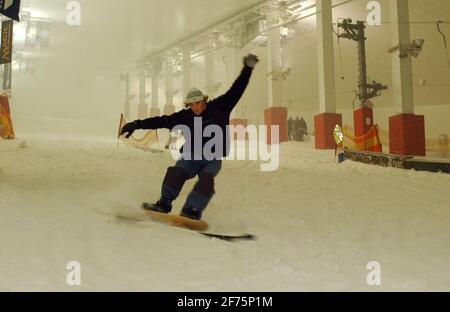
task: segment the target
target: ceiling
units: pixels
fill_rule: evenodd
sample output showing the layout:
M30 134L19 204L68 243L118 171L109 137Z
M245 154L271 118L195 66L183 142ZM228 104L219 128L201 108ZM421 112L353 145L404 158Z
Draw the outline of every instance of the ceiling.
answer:
M65 22L69 11L66 7L70 1L54 0L24 0L21 8L28 8L31 12L33 17L49 18L54 20L51 30L51 39L49 48L29 52L38 58L50 58L55 61L84 64L93 67L120 67L135 63L149 54L168 46L180 40L262 1L258 0L130 0L79 0L81 7L81 26L70 26Z

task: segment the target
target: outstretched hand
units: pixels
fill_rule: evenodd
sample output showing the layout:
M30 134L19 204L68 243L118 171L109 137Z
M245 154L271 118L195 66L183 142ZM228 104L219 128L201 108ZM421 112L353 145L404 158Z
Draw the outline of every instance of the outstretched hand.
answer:
M249 67L252 68L254 68L257 63L259 62L259 58L255 55L251 54L248 54L244 59L244 64Z
M120 133L120 136L125 135L123 134L128 133L126 136L127 140L134 132L134 131L138 129L138 123L135 121L128 123L123 126Z

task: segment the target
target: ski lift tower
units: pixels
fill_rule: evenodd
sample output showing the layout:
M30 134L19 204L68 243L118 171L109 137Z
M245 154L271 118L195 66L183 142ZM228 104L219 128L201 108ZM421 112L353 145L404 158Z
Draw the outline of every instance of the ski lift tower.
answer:
M358 21L353 24L351 19L344 19L342 23L338 23L338 28L343 30L345 33L338 33L338 38L345 38L358 42L358 52L359 72L357 97L359 101L359 107L354 110L354 126L355 136L363 136L374 126L373 115L373 108L370 99L381 95L381 91L387 89L387 87L375 81L368 82L366 61L365 32L365 25L363 21Z

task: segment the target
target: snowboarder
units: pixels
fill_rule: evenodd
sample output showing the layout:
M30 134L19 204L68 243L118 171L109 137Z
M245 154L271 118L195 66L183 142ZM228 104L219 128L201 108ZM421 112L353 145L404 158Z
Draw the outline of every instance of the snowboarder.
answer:
M183 150L187 142L183 146L180 151L182 155L173 167L168 168L163 182L160 199L154 204L144 203L142 207L148 210L164 213L170 213L172 209L172 203L178 196L185 182L198 175L199 179L191 192L188 196L181 212L181 216L200 221L203 212L214 194L214 179L221 169L222 157L228 156L230 148L226 126L228 126L231 112L240 99L248 84L254 67L259 61L257 56L250 54L244 58L244 66L239 76L230 89L223 95L208 102L208 97L195 87L188 92L185 101L186 109L180 111L168 116L155 117L142 120L137 120L127 124L121 129L121 135L127 133L127 139L136 129L155 129L164 128L171 129L178 125L188 127L191 134L194 134L194 127L200 126L202 131L210 125L221 127L223 137L220 156L211 160L203 154L203 149L209 140L207 136L200 138L202 142L195 143L195 135L190 135L190 149ZM201 117L201 124L198 123L198 117Z

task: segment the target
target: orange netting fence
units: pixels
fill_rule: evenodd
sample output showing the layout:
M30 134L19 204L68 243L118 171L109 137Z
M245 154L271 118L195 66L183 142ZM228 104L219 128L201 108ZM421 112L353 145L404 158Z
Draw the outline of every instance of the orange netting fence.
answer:
M382 145L379 137L379 133L378 126L374 125L365 135L361 136L354 136L351 127L345 124L343 131L344 131L344 146L351 149L355 150L377 152L382 152Z
M12 121L10 116L10 112L9 101L7 96L3 94L4 95L0 95L0 137L4 139L14 139L15 137Z

